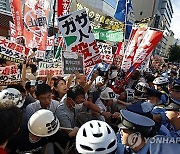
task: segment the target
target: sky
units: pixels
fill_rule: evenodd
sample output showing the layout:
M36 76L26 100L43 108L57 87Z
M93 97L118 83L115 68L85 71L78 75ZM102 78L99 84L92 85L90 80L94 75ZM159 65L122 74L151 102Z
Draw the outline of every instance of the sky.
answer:
M171 25L171 28L175 35L174 37L180 39L180 0L171 0L172 2L173 10L174 12Z

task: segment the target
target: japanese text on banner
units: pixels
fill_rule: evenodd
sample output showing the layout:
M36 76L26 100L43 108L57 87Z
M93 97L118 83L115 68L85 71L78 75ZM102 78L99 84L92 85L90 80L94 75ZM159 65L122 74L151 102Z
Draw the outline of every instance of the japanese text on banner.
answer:
M68 15L64 16L58 18L58 23L59 29L61 32L63 36L67 46L67 50L69 51L81 53L84 55L85 65L85 67L91 66L101 62L100 55L97 45L96 41L92 32L91 29L90 23L86 13L85 10L81 10L72 13Z

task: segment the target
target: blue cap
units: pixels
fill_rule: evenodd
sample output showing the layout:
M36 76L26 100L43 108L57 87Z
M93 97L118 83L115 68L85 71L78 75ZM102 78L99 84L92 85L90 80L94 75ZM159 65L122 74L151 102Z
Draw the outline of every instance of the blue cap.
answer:
M151 104L152 103L139 101L134 103L133 104L126 107L127 110L135 113L140 114L144 116L147 116L149 113L150 115L153 108L153 105Z
M175 99L171 97L170 100L170 104L166 107L164 108L168 111L180 111L180 100Z
M174 80L171 90L174 90L180 92L180 79L176 80Z
M154 125L155 125L155 122L151 119L149 118L136 113L125 110L120 110L120 113L122 117L122 119L121 123L117 126L121 129L129 129L138 131L142 133L149 133Z
M152 97L158 97L160 100L161 98L162 93L159 91L153 88L148 88L147 86L146 91L147 98L148 96L150 97L154 96Z

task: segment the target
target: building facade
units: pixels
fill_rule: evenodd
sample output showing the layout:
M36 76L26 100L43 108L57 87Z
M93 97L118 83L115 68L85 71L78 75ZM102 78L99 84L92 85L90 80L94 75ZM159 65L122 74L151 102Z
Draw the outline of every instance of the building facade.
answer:
M155 54L158 54L162 56L167 56L167 48L168 36L171 35L170 28L173 11L171 0L133 0L133 5L135 17L136 20L140 20L144 18L152 17L152 21L149 24L150 27L156 28L164 31L164 36L162 40L157 46L155 50Z
M12 16L10 11L9 0L0 0L0 36L3 36L8 37L9 25L9 21L12 21Z

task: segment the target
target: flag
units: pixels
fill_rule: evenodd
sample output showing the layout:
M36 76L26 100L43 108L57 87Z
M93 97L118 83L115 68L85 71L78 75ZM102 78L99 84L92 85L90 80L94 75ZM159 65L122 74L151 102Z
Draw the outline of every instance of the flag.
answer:
M128 39L130 35L132 27L132 26L134 23L134 15L132 5L132 0L119 0L117 4L116 9L114 16L114 18L124 23L125 23L125 39Z

